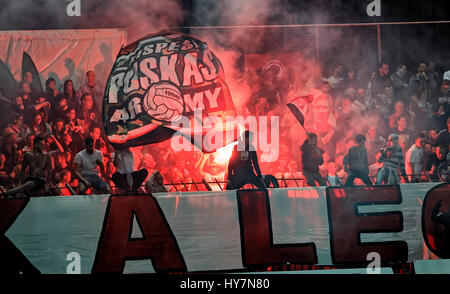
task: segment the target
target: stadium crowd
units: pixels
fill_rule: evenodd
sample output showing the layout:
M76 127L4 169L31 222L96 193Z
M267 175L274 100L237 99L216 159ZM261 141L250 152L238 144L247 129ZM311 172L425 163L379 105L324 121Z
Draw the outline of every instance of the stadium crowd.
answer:
M363 137L367 156L368 174L372 183L386 183L387 174L377 180L378 171L392 159L392 152L387 152L390 146L398 146L400 151L394 157L399 157L395 173L395 177L402 176L402 182L449 181L450 169L449 141L450 117L450 71L437 72L435 63L419 63L416 69L409 70L405 64L399 64L392 73L388 64L383 62L378 64L376 69L372 72L367 69L355 69L337 64L329 76L320 75L315 78L305 75L292 79L295 74L288 74L285 80L279 78L276 71L267 70L265 74L254 73L251 80L255 81L254 95L247 105L248 112L260 115L280 115L280 138L289 138L280 145L280 157L277 163L273 165L261 164L262 173L272 173L278 178L305 177L304 185L337 185L345 183L352 174L348 165L349 150L358 144L357 139ZM295 101L297 107L301 108L308 142L311 134L317 135L317 147L321 154L316 164L321 178L308 181L308 168L310 171L311 155L302 157L304 147L292 131L289 126L298 122L286 109L286 104ZM357 179L357 184L364 184L362 179Z
M337 64L330 76L297 80L294 74L279 80L276 71L250 72L243 76L251 90L248 101L241 114L261 116L280 116L280 142L279 157L276 162L260 163L262 173L274 175L278 179L279 187L288 186L287 179L299 179L302 186L313 185L342 185L351 177L351 184L356 177L356 184L376 183L377 172L384 166L389 141L395 141L402 159L394 173L402 176L402 182L450 181L450 133L450 71L437 73L435 64L419 63L416 69L410 70L404 65L399 65L392 73L388 64L382 62L372 74L362 75L360 71ZM1 119L0 154L0 185L4 190L13 189L24 182L22 166L25 154L33 150L36 137L43 138L42 150L49 155L51 164L50 178L38 195L55 195L92 194L100 191L119 192L114 175L119 168L114 159L117 151L109 144L103 130L101 112L104 86L97 82L94 71L87 71L86 83L76 90L71 80L65 80L61 89L57 89L55 80L50 78L45 81L45 93L36 93L32 86L32 74L24 73L15 97L6 97L6 101L11 101ZM130 148L132 154L133 170L147 172L140 174L145 191L192 190L205 190L195 183L204 179L213 186L226 180L227 160L219 160L218 155L204 154L200 151L175 153L170 146L170 140L157 144ZM305 127L309 140L311 134L316 134L316 144L320 153L317 166L321 179L309 176L302 155L304 148L289 126L298 123L285 105L300 95L304 104ZM77 155L87 147L86 138L92 138L94 149L99 151L101 161L101 178L112 190L96 189L95 185L88 185L77 169ZM350 148L362 143L367 154L367 172L369 179L355 176L348 164ZM180 185L166 186L175 183Z

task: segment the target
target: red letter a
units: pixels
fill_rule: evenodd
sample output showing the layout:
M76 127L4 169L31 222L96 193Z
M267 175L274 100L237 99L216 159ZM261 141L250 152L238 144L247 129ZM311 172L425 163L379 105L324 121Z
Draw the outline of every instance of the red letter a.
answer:
M156 200L153 196L111 196L109 201L105 219L92 271L93 273L106 272L123 272L126 260L137 260L150 259L156 272L186 272L186 266L175 238ZM135 215L144 238L135 239L131 239L133 220L134 215Z

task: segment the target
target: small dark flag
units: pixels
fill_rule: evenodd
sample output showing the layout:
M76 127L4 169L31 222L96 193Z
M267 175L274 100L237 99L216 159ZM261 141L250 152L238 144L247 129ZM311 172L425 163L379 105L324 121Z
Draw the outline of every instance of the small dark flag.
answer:
M18 84L10 70L10 68L4 62L0 60L0 93L1 93L7 98L12 101L16 97L17 93Z
M27 72L30 72L32 75L32 82L31 87L34 92L40 95L42 95L44 92L38 71L35 64L30 56L25 52L23 52L22 65L22 75Z
M304 126L305 116L308 110L310 104L314 98L314 96L312 95L305 95L307 96L303 96L295 97L289 104L288 102L287 106L302 126Z

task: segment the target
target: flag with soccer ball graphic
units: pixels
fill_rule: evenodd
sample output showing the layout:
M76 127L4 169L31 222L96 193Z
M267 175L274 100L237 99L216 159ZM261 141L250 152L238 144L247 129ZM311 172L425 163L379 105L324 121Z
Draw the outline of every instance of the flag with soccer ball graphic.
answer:
M147 36L121 49L110 74L105 92L103 107L103 118L104 128L111 144L116 148L130 147L162 142L174 136L183 137L205 152L212 152L236 140L237 134L237 125L226 124L226 117L234 117L236 113L226 82L221 62L209 49L206 43L188 35L175 32L164 31L156 34ZM222 139L212 142L204 139L206 135L214 137L215 133Z

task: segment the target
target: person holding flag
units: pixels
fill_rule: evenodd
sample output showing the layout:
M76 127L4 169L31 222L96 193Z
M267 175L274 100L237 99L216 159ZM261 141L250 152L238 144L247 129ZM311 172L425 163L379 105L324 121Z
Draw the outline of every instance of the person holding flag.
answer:
M308 138L304 142L301 147L302 155L302 160L303 172L306 182L307 186L316 186L316 180L320 186L325 186L327 185L326 181L319 172L319 166L323 164L323 155L324 151L317 147L317 135L314 133L308 133Z

